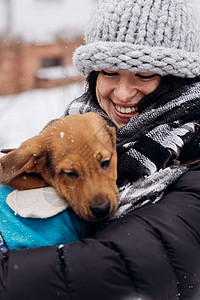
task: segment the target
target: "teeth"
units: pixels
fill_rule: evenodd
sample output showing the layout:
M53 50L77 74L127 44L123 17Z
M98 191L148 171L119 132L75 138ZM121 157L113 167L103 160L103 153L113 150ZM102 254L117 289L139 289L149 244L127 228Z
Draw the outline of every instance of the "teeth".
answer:
M132 107L133 108L129 107L128 108L117 106L116 104L116 110L122 113L126 114L130 114L136 112L136 108Z

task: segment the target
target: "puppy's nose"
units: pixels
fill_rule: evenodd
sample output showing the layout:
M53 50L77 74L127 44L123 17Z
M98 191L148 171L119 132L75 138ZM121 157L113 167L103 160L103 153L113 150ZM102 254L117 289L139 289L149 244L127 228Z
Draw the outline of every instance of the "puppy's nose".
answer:
M110 202L108 201L100 205L90 206L90 208L92 212L95 217L100 218L107 216L110 210Z

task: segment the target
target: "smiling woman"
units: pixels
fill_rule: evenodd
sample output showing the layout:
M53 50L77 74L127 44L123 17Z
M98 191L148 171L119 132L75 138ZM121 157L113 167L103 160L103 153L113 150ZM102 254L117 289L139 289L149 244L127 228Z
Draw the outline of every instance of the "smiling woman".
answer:
M200 210L200 166L198 162L200 155L200 34L199 22L195 14L196 8L193 1L183 0L100 0L88 25L85 36L86 43L78 48L74 54L74 63L78 71L87 78L88 84L87 90L82 96L70 103L66 111L66 116L94 112L100 115L115 129L117 154L117 183L120 195L119 207L106 222L94 226L90 238L58 247L31 249L2 254L2 271L1 276L3 300L14 300L18 294L20 300L56 299L58 295L64 300L70 299L121 300L130 299L153 300L175 300L179 299L195 300L200 299L200 224L199 220ZM105 150L106 155L99 156L97 173L107 171L110 167L111 156L108 148L108 144L105 139L101 145ZM94 202L93 211L99 214L99 209L108 210L107 202L97 210ZM14 263L21 265L17 272L12 267ZM92 184L91 190L96 191L96 184ZM78 201L84 197L80 191ZM100 190L105 191L105 187L102 183ZM94 139L98 138L98 134L93 134ZM84 132L91 128L82 128ZM112 189L107 183L108 190Z
M176 90L180 87L187 84L188 80L187 78L177 77L171 75L161 76L158 74L151 74L149 79L158 76L159 80L159 83L157 88L152 92L142 97L142 99L138 102L137 107L137 111L140 113L144 111L145 109L149 108L161 98L165 94ZM107 71L106 73L103 69L102 71L93 71L88 75L87 80L87 90L86 94L88 95L88 98L92 98L94 102L98 103L97 96L96 88L97 78L100 72L101 72L105 73L105 75L109 76Z

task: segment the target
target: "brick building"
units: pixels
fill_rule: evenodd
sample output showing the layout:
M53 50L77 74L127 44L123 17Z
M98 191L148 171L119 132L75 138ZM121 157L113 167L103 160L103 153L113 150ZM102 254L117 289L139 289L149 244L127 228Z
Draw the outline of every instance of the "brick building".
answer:
M76 47L83 43L82 38L76 38L75 40L66 42L60 41L54 43L44 44L40 44L12 41L8 42L0 41L0 95L4 95L17 93L35 88L47 88L54 87L58 85L80 81L83 79L74 71L72 64L72 59L73 53Z

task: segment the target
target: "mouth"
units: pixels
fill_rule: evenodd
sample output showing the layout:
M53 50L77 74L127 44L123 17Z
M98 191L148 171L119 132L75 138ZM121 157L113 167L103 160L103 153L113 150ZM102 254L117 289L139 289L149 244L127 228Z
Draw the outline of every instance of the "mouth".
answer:
M134 116L138 114L139 113L137 109L137 106L128 106L130 107L121 106L114 104L115 111L116 115L120 117L121 118L125 118L129 119Z

